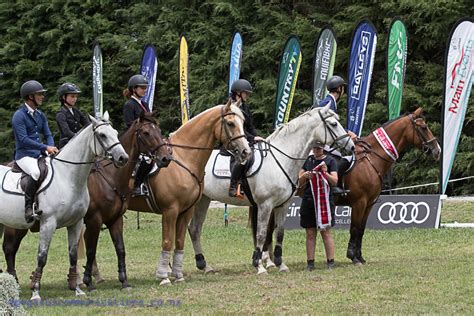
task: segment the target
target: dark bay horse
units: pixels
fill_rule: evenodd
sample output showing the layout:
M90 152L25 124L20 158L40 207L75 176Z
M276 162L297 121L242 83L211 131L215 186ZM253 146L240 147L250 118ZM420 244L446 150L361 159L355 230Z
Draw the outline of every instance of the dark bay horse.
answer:
M153 114L144 112L119 139L123 147L129 156L128 163L122 168L115 168L111 163L104 160L97 160L88 178L87 184L90 198L90 203L84 221L86 225L85 237L88 258L84 278L85 283L89 290L93 289L90 277L92 266L92 261L95 256L98 238L102 224L106 225L116 248L117 256L121 257L125 256L122 234L123 222L123 215L127 208L131 190L130 178L140 153L149 157L156 162L158 166L165 167L171 159L169 152L164 144L160 129ZM16 277L15 262L15 257L21 241L28 231L15 229L6 227L3 248L8 267L8 272ZM128 287L125 265L118 267L119 278L122 282L123 288Z
M347 197L335 196L336 205L349 205L352 209L351 217L350 238L347 251L347 256L354 264L359 265L366 262L362 255L361 246L367 220L373 206L380 194L383 186L383 177L396 161L387 154L378 142L373 133L355 142L356 146L355 154L356 162L354 167L343 178L345 188L351 190ZM414 146L433 156L437 161L440 157L441 149L436 139L428 127L422 114L422 109L418 108L415 112L385 123L382 127L395 147L398 153L402 152L409 146ZM264 250L271 251L272 236L275 226L273 217L270 222ZM250 216L253 228L254 216ZM255 240L255 231L253 234Z

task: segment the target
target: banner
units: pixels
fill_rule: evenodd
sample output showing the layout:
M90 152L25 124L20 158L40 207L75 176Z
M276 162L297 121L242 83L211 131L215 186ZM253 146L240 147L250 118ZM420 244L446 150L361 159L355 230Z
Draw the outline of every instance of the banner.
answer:
M368 96L374 61L377 40L377 36L375 28L371 22L364 20L359 23L354 32L352 39L349 62L348 87L347 96L348 94L347 125L348 129L360 137L361 134Z
M180 96L181 112L181 116L182 124L184 124L188 121L190 117L190 113L189 108L190 107L189 100L188 74L189 73L188 62L189 61L187 40L183 34L180 38L179 55L179 72L180 78L179 82L180 86Z
M441 175L440 184L441 194L445 193L453 164L461 132L469 98L474 80L474 20L471 18L463 18L456 23L451 32L448 42L447 53L445 59L445 66L446 72L444 82L444 94L442 124L442 146Z
M399 18L395 18L392 22L389 31L389 35L387 45L387 100L389 116L389 120L397 118L400 114L404 80L405 78L406 65L407 47L407 35L405 25Z
M297 80L299 70L302 58L300 42L296 36L293 35L288 38L281 58L279 72L279 78L277 87L277 91L275 109L275 115L274 128L276 128L282 124L288 122L290 112Z
M372 208L367 220L366 228L383 230L390 229L413 228L439 228L441 205L440 195L380 195ZM287 211L285 229L302 229L300 226L300 216L299 211L302 199L298 197L293 197ZM337 206L335 212L335 229L350 229L352 208L349 206Z
M337 44L336 37L332 29L328 27L322 29L319 35L318 41L316 42L313 66L312 105L317 105L325 98L328 93L326 86L327 79L332 78L337 48Z
M231 92L231 87L232 83L240 78L240 71L242 56L243 48L243 44L241 35L239 32L235 32L233 38L230 54L229 70L228 93L230 96Z
M140 72L148 81L148 87L145 95L143 99L148 105L150 111L154 110L153 109L153 104L155 89L158 63L155 49L153 45L147 44L144 49L141 62Z
M92 67L93 87L93 95L94 115L96 119L102 117L103 111L103 74L102 59L102 55L100 45L96 43L93 49Z

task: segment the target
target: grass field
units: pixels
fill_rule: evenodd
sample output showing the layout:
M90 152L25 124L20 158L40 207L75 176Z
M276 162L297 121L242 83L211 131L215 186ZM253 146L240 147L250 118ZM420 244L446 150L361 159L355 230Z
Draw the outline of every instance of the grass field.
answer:
M253 248L245 209L231 209L229 226L224 228L221 209L210 210L204 229L203 242L207 262L220 272L206 276L195 268L191 241L187 240L185 254L185 283L166 287L159 287L155 276L155 268L161 249L161 216L141 214L141 230L136 230L136 212L127 213L125 234L128 276L133 288L131 292L122 292L117 277L116 257L108 232L104 231L100 239L98 260L105 282L97 286L98 291L90 293L83 303L92 302L90 306L49 306L27 307L28 312L39 315L66 314L98 314L217 313L311 313L315 314L332 313L420 314L474 314L474 229L446 229L430 230L414 229L383 231L367 231L364 240L363 251L368 263L361 267L352 266L345 256L349 231L333 231L336 244L336 268L330 271L325 269L321 238L318 238L316 271L305 272L305 239L303 230L287 231L283 248L285 261L292 271L286 274L271 270L267 276L257 276L250 262ZM41 294L45 304L62 305L76 297L67 289L66 278L68 267L66 229L56 231L44 272ZM28 278L35 265L38 234L29 234L24 240L17 258L17 269L22 290L21 298L29 301ZM442 222L474 222L474 202L444 203L442 214ZM5 262L2 256L0 266L5 269Z

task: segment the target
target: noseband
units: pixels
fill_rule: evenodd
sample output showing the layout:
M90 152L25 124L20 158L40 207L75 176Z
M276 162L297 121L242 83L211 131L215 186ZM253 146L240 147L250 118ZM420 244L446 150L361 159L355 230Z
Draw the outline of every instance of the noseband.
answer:
M426 153L427 153L433 150L433 148L431 148L431 143L435 142L437 141L436 137L434 137L430 139L428 139L421 129L425 126L426 126L426 122L425 125L421 127L417 125L416 121L418 120L422 120L424 118L420 117L416 118L413 114L410 114L409 116L413 125L414 129L422 143L422 150ZM414 144L414 139L413 142Z
M114 161L113 156L110 151L116 146L121 144L119 141L113 144L108 147L106 147L106 145L102 140L97 134L97 129L102 126L107 125L112 125L108 122L103 122L93 127L94 136L94 147L95 155L98 156L97 152L96 141L99 142L99 143L104 150L104 156L108 159Z
M139 149L142 154L149 157L153 160L154 160L158 157L156 157L156 152L163 146L167 146L167 149L170 155L172 154L172 150L168 143L162 140L162 143L159 144L155 147L151 149L148 148L145 143L142 136L141 137L142 127L143 127L147 125L151 125L156 126L156 124L152 122L147 122L149 123L143 123L139 125L140 126L136 128L135 132L139 145ZM145 149L146 147L146 152L142 152L142 150L140 150L140 143Z
M233 151L229 150L229 145L233 142L241 138L246 138L245 134L240 135L233 137L232 136L228 126L227 125L224 118L227 116L232 115L238 115L234 112L232 112L224 113L224 106L221 110L221 124L220 139L222 139L222 131L224 130L225 133L228 140L226 144L224 144L224 148L230 152L232 152Z
M325 143L327 143L327 139L328 130L333 140L333 143L329 146L332 149L328 152L331 152L338 148L342 148L346 147L350 140L350 137L348 133L345 133L345 134L338 137L335 132L331 129L329 125L330 125L327 121L328 118L334 116L334 114L331 114L325 117L321 114L321 111L318 111L319 115L321 119L325 125ZM340 141L345 139L346 138L347 138L346 142L342 145L341 145L336 144Z

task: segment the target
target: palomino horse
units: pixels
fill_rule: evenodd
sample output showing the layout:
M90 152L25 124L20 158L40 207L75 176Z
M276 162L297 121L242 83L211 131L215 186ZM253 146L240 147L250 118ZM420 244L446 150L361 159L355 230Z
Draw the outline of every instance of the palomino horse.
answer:
M365 263L361 250L363 237L366 224L369 214L380 193L383 186L383 177L395 162L396 157L391 158L384 150L378 142L373 133L362 139L362 141L356 142L356 163L353 169L349 173L344 176L344 185L351 191L346 198L340 198L336 197L335 201L337 205L350 205L352 208L350 232L350 240L348 244L347 256L355 264L361 264ZM407 146L412 145L426 152L430 152L437 161L440 157L441 149L436 139L428 127L422 114L422 109L419 108L411 114L405 115L384 124L383 128L395 147L398 153L404 151Z
M86 225L85 238L90 257L95 258L96 247L102 224L106 225L113 240L118 257L124 257L124 244L122 236L123 222L123 215L127 208L131 190L130 181L135 164L140 154L148 156L160 167L166 167L171 159L169 152L163 145L163 140L160 129L152 113L142 112L140 118L136 120L124 134L120 136L120 142L129 156L128 163L122 168L114 168L107 160L97 160L95 165L88 179L88 186L90 198L89 207L84 219ZM5 232L3 244L3 248L8 267L8 272L16 277L15 264L15 256L21 241L28 231L5 227ZM92 268L92 262L88 261L84 275L85 283L89 290L93 289L90 277ZM122 287L126 289L129 285L126 281L126 266L118 266L119 279L122 283Z
M128 209L137 211L162 214L162 250L157 269L157 277L161 280L160 285L166 285L171 283L168 277L168 271L171 252L174 246L172 269L172 275L178 282L183 281L183 267L184 245L186 230L194 211L194 205L200 199L203 188L204 168L215 145L219 142L234 153L237 160L245 162L252 152L245 138L243 127L244 118L238 104L231 104L230 100L226 105L219 105L205 111L186 123L170 136L169 145L173 147L173 160L168 166L149 178L149 184L151 198L137 197L131 199ZM119 266L125 266L125 255L118 258Z
M262 252L270 216L273 210L277 228L277 242L275 246L275 256L279 257L276 261L282 271L289 270L281 261L282 252L283 228L289 201L295 190L298 177L298 172L316 141L337 146L348 152L353 152L354 144L338 121L338 116L326 106L322 108L316 108L303 114L277 129L274 133L267 138L264 145L267 153L257 174L247 179L254 200L258 207L257 233L256 246L253 257L253 265L258 268L258 274L267 273L262 263ZM206 167L205 186L203 196L197 205L193 219L189 226L189 230L195 253L197 267L206 271L213 270L206 265L200 241L202 227L211 199L235 205L250 206L251 202L247 198L244 200L228 196L229 179L215 177L212 172L213 164L217 151L214 152Z
M383 177L396 161L396 154L393 158L388 155L378 142L373 133L357 141L355 153L356 159L355 166L344 177L344 187L351 190L347 197L335 196L336 205L350 205L352 209L351 217L350 238L347 251L347 256L354 264L359 265L366 262L362 256L361 246L367 220L373 205L379 196L383 185ZM441 152L440 146L425 122L421 107L414 112L385 123L382 127L396 149L397 154L404 151L408 145L412 145L426 152L430 152L434 158L438 160ZM270 231L267 237L267 244L271 243L271 233L274 227L270 226Z
M86 127L69 142L55 157L46 159L51 166L51 180L39 190L38 198L39 204L43 212L40 219L40 238L36 271L32 272L30 287L32 291L32 300L41 300L39 293L42 272L47 260L48 251L53 234L57 228L67 227L68 231L69 257L70 265L68 282L70 290L75 290L77 295L85 295L76 284L77 246L82 225L90 200L87 187L87 181L95 156L111 156L116 166L124 166L128 160L128 156L117 137L117 132L108 121L100 121L90 117L92 123ZM0 226L6 226L18 229L28 229L34 224L27 224L24 218L24 197L20 195L9 194L1 190L0 195ZM11 169L0 165L0 179Z

